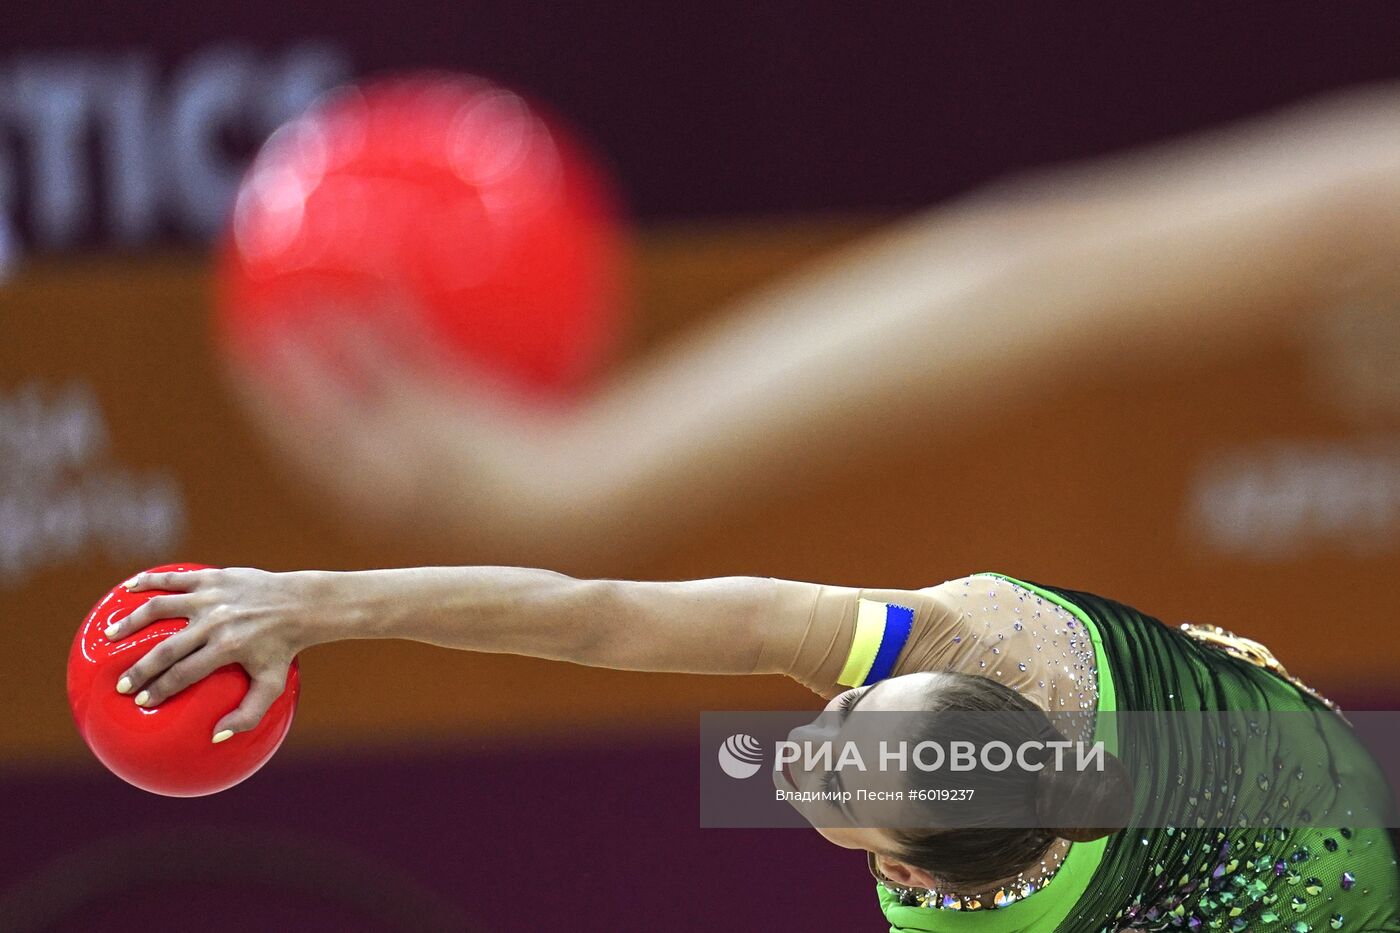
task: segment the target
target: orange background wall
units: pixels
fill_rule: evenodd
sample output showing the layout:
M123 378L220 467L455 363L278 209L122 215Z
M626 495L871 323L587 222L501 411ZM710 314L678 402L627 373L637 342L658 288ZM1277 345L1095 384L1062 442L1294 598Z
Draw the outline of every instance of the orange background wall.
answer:
M918 587L986 568L1111 595L1170 621L1213 621L1266 641L1295 673L1343 696L1368 696L1390 685L1400 637L1385 590L1400 564L1400 414L1392 373L1400 372L1394 310L1339 317L1337 308L1274 308L1267 327L1183 358L1123 359L1113 346L1100 347L1099 362L1049 383L1036 372L1009 372L996 400L969 398L956 422L929 423L796 488L720 507L690 537L662 551L611 562L557 567L572 574L666 579L742 573L862 585ZM188 534L174 551L114 561L92 547L21 582L0 582L0 615L6 634L0 669L0 760L4 765L86 755L68 720L62 675L69 639L85 611L110 586L141 566L174 559L275 569L501 562L485 543L368 540L315 504L251 434L219 379L206 328L208 272L204 258L176 255L32 262L0 294L0 390L35 383L52 391L76 380L92 386L111 432L111 460L131 469L173 473L187 502ZM303 660L303 701L290 749L428 738L476 740L528 731L617 733L691 727L700 708L805 707L812 698L779 678L737 679L607 672L525 659L464 654L404 644L358 642L313 649ZM638 312L624 357L641 355L712 314L721 302L870 231L873 221L852 220L651 231L637 249ZM1233 553L1193 518L1212 463L1241 463L1254 475L1252 521L1286 514L1289 482L1307 505L1289 545L1278 553ZM1374 501L1365 511L1291 479L1277 464L1309 450L1363 464Z

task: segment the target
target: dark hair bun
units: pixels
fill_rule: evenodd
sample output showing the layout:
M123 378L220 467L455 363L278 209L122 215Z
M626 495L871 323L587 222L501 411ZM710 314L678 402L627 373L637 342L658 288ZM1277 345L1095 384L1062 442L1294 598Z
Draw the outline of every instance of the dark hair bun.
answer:
M1133 786L1126 769L1117 757L1104 751L1102 771L1092 765L1082 770L1076 769L1076 754L1065 752L1062 769L1056 769L1054 755L1049 756L1036 781L1036 816L1046 830L1072 842L1087 842L1113 834L1127 825L1132 814Z

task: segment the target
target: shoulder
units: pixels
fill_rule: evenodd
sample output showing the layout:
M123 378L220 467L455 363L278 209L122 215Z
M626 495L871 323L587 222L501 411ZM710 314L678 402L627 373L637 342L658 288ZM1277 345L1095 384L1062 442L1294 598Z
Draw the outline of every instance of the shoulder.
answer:
M981 599L1004 597L1012 599L1024 599L1027 595L1034 596L1035 592L1013 579L993 573L979 573L948 580L919 590L921 594L941 602L958 603Z
M1029 592L1012 581L990 574L975 574L948 580L919 590L920 595L936 604L963 609L970 604L980 604L986 600L1000 597L1015 598Z
M986 573L956 578L918 590L929 624L924 631L931 636L955 635L970 639L973 645L1019 629L1031 618L1039 618L1044 601L1033 591L1012 580Z

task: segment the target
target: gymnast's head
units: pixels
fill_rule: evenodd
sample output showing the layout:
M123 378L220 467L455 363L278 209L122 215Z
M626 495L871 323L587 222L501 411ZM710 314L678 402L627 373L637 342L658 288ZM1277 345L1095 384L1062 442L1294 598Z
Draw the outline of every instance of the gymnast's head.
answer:
M837 695L811 725L792 731L788 757L773 777L817 830L836 846L869 851L883 877L902 886L972 892L995 888L1038 866L1058 840L1087 841L1109 835L1127 824L1133 787L1120 760L1103 750L1071 743L1043 710L1016 691L984 677L948 672L923 672L896 677ZM953 753L977 748L972 764L964 756L954 768ZM832 749L830 756L807 756L808 749ZM1091 755L1081 768L1080 751Z

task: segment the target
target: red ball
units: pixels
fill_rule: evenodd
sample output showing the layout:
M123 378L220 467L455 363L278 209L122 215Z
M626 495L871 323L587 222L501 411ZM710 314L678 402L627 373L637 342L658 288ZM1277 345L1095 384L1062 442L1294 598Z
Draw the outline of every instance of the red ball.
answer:
M398 323L418 326L448 356L527 396L559 398L576 393L599 366L617 334L622 253L613 193L603 174L575 140L520 96L480 78L418 74L339 91L277 131L258 154L238 194L222 257L218 289L218 327L227 350L253 361L287 318L312 309L415 316Z
M215 724L240 704L251 682L241 665L227 665L151 709L136 706L131 696L116 693L118 677L159 642L188 625L188 619L164 619L116 642L108 641L103 630L164 590L133 593L118 585L93 607L76 634L68 659L67 694L78 731L97 758L115 774L135 786L157 794L176 797L203 796L229 788L253 774L277 751L290 728L299 694L299 666L293 660L285 688L257 727L216 745L211 741ZM206 569L199 564L173 564L152 568L152 572Z

